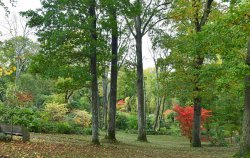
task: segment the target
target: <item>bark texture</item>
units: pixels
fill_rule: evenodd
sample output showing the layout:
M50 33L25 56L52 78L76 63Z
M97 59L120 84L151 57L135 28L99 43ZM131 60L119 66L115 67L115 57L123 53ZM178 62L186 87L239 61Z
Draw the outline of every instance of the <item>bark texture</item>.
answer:
M107 124L108 126L107 122L107 118L108 104L108 100L107 98L108 94L107 96L108 90L108 80L107 75L108 75L106 71L106 70L105 68L104 73L102 79L103 96L103 126L106 131L107 129Z
M155 132L158 124L158 121L161 121L159 120L160 108L160 104L159 89L159 84L158 77L159 79L158 67L156 63L156 60L155 62L156 76L156 83L157 89L156 104L155 119L153 129Z
M243 141L242 143L243 151L247 153L250 153L250 76L248 72L245 78L245 91L244 106L244 110L243 127ZM248 45L247 56L246 63L250 68L250 37L248 37ZM249 157L250 155L250 154L248 155Z
M137 85L138 103L138 140L141 141L147 141L146 132L146 126L144 102L143 82L143 71L142 46L142 36L140 32L137 32L136 43L137 64Z
M91 37L92 42L90 46L91 53L90 57L91 71L92 78L91 85L92 111L92 143L99 145L100 144L99 139L99 133L98 135L99 127L99 116L98 97L98 92L97 73L97 55L96 44L97 38L96 25L97 21L96 14L95 8L96 10L96 2L95 0L91 0L90 3L89 10L89 14L91 18L91 24L90 22L91 27L90 31Z
M108 139L112 140L116 140L115 132L116 126L116 109L117 91L117 83L118 67L118 63L117 65L118 59L118 32L117 19L116 8L112 7L111 12L111 19L113 20L112 33L112 44L111 42L112 48L112 52L111 71L111 76L110 95L109 114L108 134Z

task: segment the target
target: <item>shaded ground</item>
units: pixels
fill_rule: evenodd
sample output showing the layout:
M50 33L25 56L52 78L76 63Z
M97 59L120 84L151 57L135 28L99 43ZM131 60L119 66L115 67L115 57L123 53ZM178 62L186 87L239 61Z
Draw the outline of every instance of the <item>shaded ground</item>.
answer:
M136 141L136 135L130 134L120 133L120 131L117 135L119 142L115 144L110 144L103 140L102 141L102 145L99 147L90 144L91 136L73 135L51 134L31 134L31 142L27 143L23 143L17 140L9 143L0 142L0 158L3 157L19 158L24 157L34 157L41 158L45 157L52 158L50 157L67 158L97 157L104 158L102 157L119 158L138 158L142 157L165 158L226 158L231 157L237 151L237 147L233 146L225 147L211 147L206 144L204 144L202 148L191 148L188 140L182 137L162 136L148 136L149 143L144 143ZM104 134L99 137L104 139Z

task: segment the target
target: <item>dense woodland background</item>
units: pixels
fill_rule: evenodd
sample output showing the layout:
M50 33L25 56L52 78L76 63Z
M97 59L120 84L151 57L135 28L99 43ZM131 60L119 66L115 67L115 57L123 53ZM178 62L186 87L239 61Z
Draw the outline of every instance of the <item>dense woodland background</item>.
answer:
M247 154L250 148L249 129L249 112L247 83L249 72L247 57L247 49L250 45L248 41L250 29L250 0L215 1L211 0L118 0L104 0L100 1L90 0L41 0L42 7L36 10L31 10L24 12L14 18L9 17L7 29L12 37L0 42L0 123L5 124L12 124L26 126L30 132L42 133L91 134L93 143L100 144L99 131L104 132L107 140L116 141L116 131L121 131L132 134L137 134L137 139L141 141L147 141L147 135L157 135L186 136L193 147L201 147L201 141L209 142L213 145L225 146L232 143L242 147L238 155ZM143 69L142 48L144 44L152 47L148 50L155 65L153 68ZM27 25L21 25L23 32L17 32L20 20L27 21ZM150 44L141 42L145 36L151 40ZM31 39L32 32L36 32L37 41ZM245 116L243 120L244 102L245 101ZM0 5L5 6L0 0Z

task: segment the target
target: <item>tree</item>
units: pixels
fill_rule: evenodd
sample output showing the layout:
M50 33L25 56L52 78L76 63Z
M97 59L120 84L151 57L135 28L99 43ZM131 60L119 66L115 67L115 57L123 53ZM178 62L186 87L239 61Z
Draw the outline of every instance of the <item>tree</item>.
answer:
M100 144L99 140L98 125L99 127L98 110L98 88L97 77L98 79L97 72L97 51L96 47L97 41L97 30L96 24L97 26L96 7L96 1L94 0L90 0L89 8L88 12L90 17L90 30L91 42L92 42L90 46L91 53L90 57L91 73L92 77L91 81L91 85L92 103L92 143L99 145Z
M194 112L194 108L193 106L189 106L181 107L177 105L176 105L173 110L178 114L176 117L176 118L180 123L180 125L181 131L183 135L188 137L191 143L192 141L192 132L193 126ZM204 124L207 119L212 116L211 113L212 111L202 108L201 117L201 126L203 127Z
M201 52L202 52L201 48L197 48L196 53L195 63L194 67L196 72L197 73L193 76L197 79L194 81L195 85L194 90L197 94L194 98L194 119L193 130L192 135L193 133L192 140L192 146L195 147L201 147L200 131L201 121L201 115L202 99L199 93L202 91L199 84L200 84L199 78L200 74L200 72L199 72L204 62L204 57ZM201 4L199 4L199 1L193 0L193 4L192 4L194 11L194 19L195 29L197 33L201 32L202 31L202 27L205 25L208 20L208 17L211 11L212 4L213 0L207 0L204 8L202 17L199 20L199 8Z
M101 45L101 38L98 33L97 28L96 1L92 0L87 3L84 0L70 1L42 0L42 8L35 11L29 11L22 13L25 16L30 18L28 23L30 27L35 27L38 29L37 34L39 36L39 40L41 44L42 53L38 55L38 60L49 58L53 67L59 67L60 73L51 70L48 73L54 76L62 74L62 77L77 77L82 80L89 79L91 84L92 118L92 142L95 144L100 144L98 133L98 117L98 87L97 80L98 76L97 71L97 52L102 50ZM79 73L79 69L82 69L80 73L90 74L91 78L88 77L84 78L80 77ZM40 62L36 63L38 68ZM45 70L44 66L42 69ZM84 67L86 71L82 68ZM66 76L70 74L71 76Z
M160 63L161 59L165 57L166 58L168 50L165 50L161 48L162 42L160 39L161 39L162 33L163 30L159 31L161 32L161 35L157 33L158 31L153 30L151 34L152 47L149 51L154 62L155 70L155 78L156 76L155 83L155 98L156 96L155 102L156 100L155 109L155 118L153 128L153 130L156 130L157 126L160 128L158 125L160 124L160 109L162 100L165 100L165 97L162 97L164 99L161 99L161 94L160 84L159 80L160 70L162 71L164 69L160 69ZM164 102L163 105L164 107ZM153 86L152 84L151 86ZM164 109L163 107L162 109Z
M245 78L245 91L244 108L243 126L243 136L242 149L246 157L250 156L249 155L250 149L250 116L250 84L250 76L248 73ZM249 70L250 62L250 37L248 37L248 45L247 54L246 63Z
M107 130L108 122L107 118L108 106L108 72L109 67L104 67L104 71L102 75L102 83L103 99L103 121L104 129Z
M178 43L172 49L171 57L168 59L175 59L175 62L170 62L171 64L174 63L174 69L177 70L171 74L175 75L180 74L181 76L185 76L185 78L175 78L180 81L183 82L185 91L189 96L185 98L184 102L188 101L191 97L194 105L194 118L192 146L195 147L201 147L200 134L200 124L201 108L203 103L202 98L203 87L204 82L202 79L202 70L204 63L205 57L211 57L207 54L211 52L207 50L203 41L204 37L202 34L202 30L209 20L209 16L211 12L212 4L213 0L200 1L196 0L190 1L175 1L173 5L173 9L168 16L170 16L177 32L175 36L178 38L172 38ZM178 50L178 53L175 53L176 49Z
M121 68L119 72L118 79L118 94L117 98L119 99L123 99L127 97L131 97L135 95L136 95L136 88L135 90L136 84L136 73L135 69L130 68L126 68L122 67Z
M125 19L127 23L129 29L133 36L135 40L136 45L137 71L137 84L138 106L138 140L143 141L147 141L146 132L145 107L144 103L143 78L144 80L143 74L143 70L142 47L142 39L145 34L153 28L157 24L167 18L164 15L164 11L166 11L168 6L171 3L167 1L155 0L151 0L147 2L146 2L142 0L136 0L133 2L127 1L123 4L125 4L124 8L127 8L124 10L125 14Z
M0 0L0 6L3 7L6 13L9 13L8 7L6 5L3 1L4 0ZM15 0L10 0L9 3L12 4L13 7L17 1Z
M21 36L17 36L3 42L1 46L1 53L0 51L1 56L0 59L2 63L5 66L15 66L16 68L16 72L15 70L16 75L16 79L18 79L22 72L26 72L31 62L31 57L38 53L39 49L39 45L30 39L26 37Z
M116 116L116 110L117 92L117 88L118 68L118 30L117 11L117 5L118 3L116 1L112 1L108 9L108 11L112 25L111 28L112 40L111 44L112 48L111 70L111 75L110 94L109 114L108 134L108 139L112 140L116 140L115 132L116 128L115 124Z
M69 102L70 97L73 95L74 91L79 89L80 87L81 89L81 82L76 82L78 81L73 80L73 78L65 78L59 77L56 82L55 85L56 91L59 93L63 93L65 94L64 97L65 104L68 104Z

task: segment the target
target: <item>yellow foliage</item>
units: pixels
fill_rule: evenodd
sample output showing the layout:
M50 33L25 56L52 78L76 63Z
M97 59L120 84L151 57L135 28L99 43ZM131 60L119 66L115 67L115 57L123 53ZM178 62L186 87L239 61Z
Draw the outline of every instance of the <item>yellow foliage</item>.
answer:
M216 63L219 65L221 65L223 61L222 60L221 56L218 54L216 55L217 59Z
M9 70L3 67L0 67L0 76L12 75L16 70L16 68L14 65L13 67L9 69Z
M68 111L67 107L66 109L66 104L62 104L53 102L54 103L47 103L45 106L45 111L48 112L48 113L51 118L52 119L56 121L61 120L63 119L65 115Z
M81 126L85 127L89 127L91 123L91 116L87 111L81 110L75 110L71 112L74 114L75 114L75 116L73 120L75 124L81 125Z
M14 72L15 70L16 72L16 67L15 66L12 68Z

